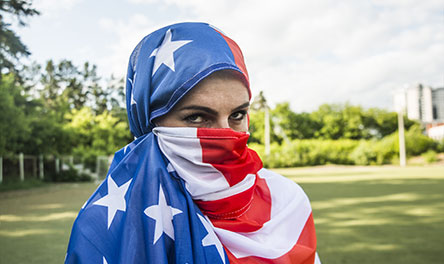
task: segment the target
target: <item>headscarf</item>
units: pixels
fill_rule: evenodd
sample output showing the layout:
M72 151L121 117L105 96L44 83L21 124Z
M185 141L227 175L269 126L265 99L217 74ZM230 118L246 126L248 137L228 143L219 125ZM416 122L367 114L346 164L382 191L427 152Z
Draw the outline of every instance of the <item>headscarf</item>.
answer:
M152 120L169 112L176 103L191 89L200 81L215 71L231 69L240 72L245 85L249 89L249 80L242 53L237 44L214 27L203 23L180 23L160 29L145 37L136 47L130 57L127 78L127 111L131 131L136 138L150 132L154 126Z
M237 44L217 29L205 23L179 23L157 30L144 38L136 47L131 55L128 68L126 98L129 123L135 140L116 153L106 178L81 209L73 227L65 263L261 263L319 263L316 253L316 240L311 210L308 199L300 187L288 179L262 168L262 162L256 153L247 147L248 134L225 129L183 128L155 127L152 120L169 112L179 100L200 81L215 71L226 70L236 71L251 95L248 76L242 54Z

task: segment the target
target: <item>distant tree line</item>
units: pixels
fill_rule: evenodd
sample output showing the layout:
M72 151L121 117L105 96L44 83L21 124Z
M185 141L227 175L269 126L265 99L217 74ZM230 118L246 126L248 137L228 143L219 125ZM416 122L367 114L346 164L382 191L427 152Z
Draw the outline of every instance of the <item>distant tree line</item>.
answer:
M397 113L377 108L364 109L360 106L348 104L323 104L316 110L310 113L296 113L292 111L288 102L280 103L270 110L271 142L271 155L265 155L264 144L264 106L259 107L256 101L263 101L263 98L255 98L250 115L250 130L251 136L248 145L259 153L267 167L287 167L332 164L367 165L378 165L398 162L399 148ZM422 125L417 122L404 117L406 145L408 156L426 155L428 160L436 160L436 152L444 152L444 141L438 142L424 135Z
M270 112L271 117L270 121L272 134L272 141L280 143L285 140L304 139L328 139L332 140L341 139L350 139L354 140L367 139L380 139L395 132L398 128L397 119L397 113L377 108L364 109L360 106L352 105L347 103L343 104L323 104L316 110L310 113L306 112L298 113L292 111L288 102L278 103ZM263 144L264 134L264 110L254 108L250 115L250 129L253 131L249 142ZM420 125L415 121L405 118L404 121L406 129L414 125Z
M5 156L21 152L28 154L63 155L71 154L82 156L94 164L96 155L109 155L125 145L132 140L128 127L126 113L124 105L124 93L123 80L112 77L102 82L96 72L96 67L86 63L81 67L76 66L72 62L65 60L55 63L51 60L46 63L45 67L35 64L30 67L24 67L19 76L13 72L3 74L0 83L0 131L2 131L0 138L0 155Z

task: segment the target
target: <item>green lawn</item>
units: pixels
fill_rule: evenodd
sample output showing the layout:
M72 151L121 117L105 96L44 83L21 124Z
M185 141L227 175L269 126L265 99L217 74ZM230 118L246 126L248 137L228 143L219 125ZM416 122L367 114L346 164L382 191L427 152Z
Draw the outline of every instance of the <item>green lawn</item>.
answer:
M318 167L274 170L297 181L305 190L311 199L318 238L318 252L324 264L347 263L429 263L443 263L444 255L444 166L412 167L403 169L390 167ZM62 263L64 257L72 223L79 209L97 186L91 183L57 184L27 190L0 192L0 263Z
M309 196L312 203L318 241L318 251L322 261L328 264L351 263L367 264L374 263L444 263L444 166L424 167L408 167L403 169L391 167L328 167L275 170L280 173L290 177L300 184Z
M54 264L63 262L73 221L82 205L95 189L97 185L90 183L83 183L79 184L59 184L49 185L28 190L9 191L0 193L0 264L29 263Z

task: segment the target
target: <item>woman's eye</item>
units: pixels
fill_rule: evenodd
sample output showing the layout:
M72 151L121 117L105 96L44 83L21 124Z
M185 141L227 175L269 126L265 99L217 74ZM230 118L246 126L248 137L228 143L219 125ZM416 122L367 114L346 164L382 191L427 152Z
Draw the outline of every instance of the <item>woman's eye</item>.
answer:
M201 115L195 114L193 115L191 115L185 118L185 120L191 123L200 123L204 121L203 117Z
M234 120L238 121L243 119L245 117L246 113L245 111L242 111L234 113L231 115L231 119Z

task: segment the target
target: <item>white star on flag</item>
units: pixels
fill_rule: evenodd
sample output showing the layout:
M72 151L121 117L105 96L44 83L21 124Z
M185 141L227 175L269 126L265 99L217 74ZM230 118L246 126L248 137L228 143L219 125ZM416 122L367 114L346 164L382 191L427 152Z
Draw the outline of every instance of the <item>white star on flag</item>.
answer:
M174 240L174 230L172 222L174 216L178 214L182 213L182 211L178 209L171 206L167 205L165 196L162 188L160 184L159 189L159 198L158 205L154 205L147 207L144 211L145 214L156 222L155 225L154 238L153 245L156 243L163 233L164 233L172 239Z
M103 255L103 264L108 264L108 263L105 257Z
M133 79L128 78L128 80L131 84L131 105L137 104L137 103L134 99L134 89L133 91L134 86L134 82L136 78L137 73L138 72L134 73Z
M162 64L163 64L170 68L173 71L175 71L175 65L173 53L178 49L187 44L193 41L191 40L171 41L172 36L171 29L168 29L165 36L163 41L159 48L156 48L149 57L155 56L154 66L152 74L153 76Z
M225 255L223 247L221 243L217 237L210 222L206 220L202 215L197 214L200 220L208 233L202 240L202 244L204 247L208 246L215 245L218 252L224 264L225 264Z
M117 211L118 210L122 211L126 211L126 206L125 195L132 180L131 179L119 187L116 184L110 174L107 180L108 194L93 203L93 204L108 207L108 230L112 222Z

